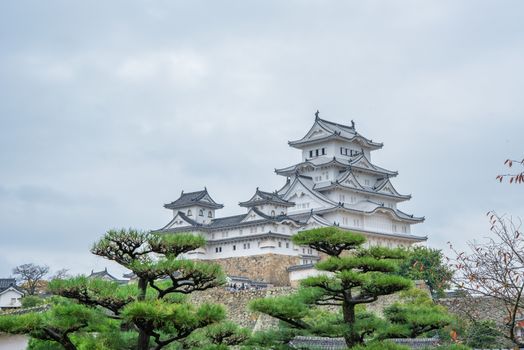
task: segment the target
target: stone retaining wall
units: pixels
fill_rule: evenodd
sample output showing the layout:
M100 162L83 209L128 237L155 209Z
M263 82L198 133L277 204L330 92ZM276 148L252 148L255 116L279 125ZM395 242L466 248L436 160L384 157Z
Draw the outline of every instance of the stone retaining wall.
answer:
M267 282L276 286L290 286L289 275L286 269L290 266L299 264L300 258L296 256L291 256L272 254L259 255L242 257L233 257L208 261L221 265L224 271L227 275L247 277L255 281L262 281Z
M190 293L190 300L197 305L208 302L221 304L225 306L228 315L228 319L245 328L254 329L257 324L257 329L265 329L270 328L278 322L268 316L260 318L260 314L249 311L247 307L250 301L268 296L273 296L286 295L292 293L294 289L287 287L276 287L271 289L261 290L248 290L230 291L224 288L215 288L200 292Z

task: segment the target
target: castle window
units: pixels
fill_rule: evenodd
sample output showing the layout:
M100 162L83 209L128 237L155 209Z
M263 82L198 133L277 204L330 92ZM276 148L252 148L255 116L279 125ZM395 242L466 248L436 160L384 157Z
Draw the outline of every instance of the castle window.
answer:
M278 243L278 247L281 248L282 246L282 244L280 240Z
M209 211L208 214L208 218L212 218L213 216L213 215L212 211Z
M187 216L192 216L192 211L189 209L187 213Z
M275 212L273 209L271 212L271 216L275 216Z
M322 148L322 155L326 155L326 149L324 148Z
M370 184L370 183L369 179L366 179L365 181L365 185L369 186Z
M216 247L215 250L216 253L222 252L222 247Z
M199 216L204 216L204 211L205 210L201 209L199 211Z
M397 232L397 225L395 224L392 225L392 230L393 232Z
M250 243L244 243L243 246L244 249L250 249Z
M316 149L315 152L316 156L319 156L319 149Z
M236 245L233 245L232 247L233 251L236 251Z
M341 147L340 150L340 154L343 155L343 147Z
M286 248L289 248L289 243L287 241L286 246Z
M310 150L309 153L310 158L314 157L313 156L313 150Z

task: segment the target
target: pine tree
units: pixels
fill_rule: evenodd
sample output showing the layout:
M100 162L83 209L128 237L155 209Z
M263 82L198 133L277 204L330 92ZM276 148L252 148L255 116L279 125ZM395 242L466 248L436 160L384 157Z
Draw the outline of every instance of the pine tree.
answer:
M218 323L225 319L225 312L222 306L211 304L204 304L198 307L188 302L185 296L191 293L216 287L224 283L225 277L218 265L181 259L181 255L203 246L205 242L202 237L190 234L164 235L141 232L134 230L110 230L92 248L92 253L116 262L132 271L137 276L137 283L123 286L115 282L83 277L53 280L48 287L53 293L78 302L72 305L88 311L97 311L99 320L106 318L119 321L122 328L137 332L135 350L160 350L175 342L182 344L193 332ZM0 323L0 331L15 333L28 333L32 336L37 335L30 324L43 325L36 314L22 317L13 316L12 322L16 322L19 328ZM230 326L225 328L215 328L215 341L230 343L243 338L242 332ZM58 329L69 341L68 350L76 349L69 336L80 329L74 323L72 328L62 328ZM87 313L84 320L77 320L80 325L89 325L91 314ZM40 339L57 340L52 337L36 337ZM57 308L53 306L51 311L56 313ZM65 342L58 342L65 347Z
M410 280L396 274L399 262L406 256L402 249L391 249L380 247L364 248L365 236L333 227L308 230L300 232L293 237L293 242L297 245L307 246L327 255L326 259L316 264L316 269L324 273L317 276L304 279L301 283L301 288L295 295L255 300L250 306L253 310L267 314L281 320L289 327L306 331L313 334L328 336L343 336L348 347L353 347L359 344L363 344L365 339L387 326L385 321L368 312L357 312L357 306L375 302L378 297L409 289L413 284ZM315 306L327 306L340 310L340 314L333 314L320 320L318 319L319 311Z

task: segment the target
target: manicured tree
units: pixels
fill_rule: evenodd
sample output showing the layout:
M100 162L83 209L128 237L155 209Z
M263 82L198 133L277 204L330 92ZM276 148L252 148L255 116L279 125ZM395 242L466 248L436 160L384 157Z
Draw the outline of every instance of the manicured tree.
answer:
M327 255L327 259L316 264L317 269L325 273L321 275L307 278L300 283L303 289L293 296L260 299L251 304L252 309L272 316L285 322L289 327L306 330L312 333L319 333L318 322L313 322L315 311L311 306L320 305L327 305L340 308L342 315L340 319L333 318L332 324L336 334L344 336L348 348L363 343L365 338L371 336L380 326L377 318L367 313L356 313L356 306L376 301L379 296L388 295L411 287L412 283L409 279L396 275L399 261L404 258L404 251L397 249L389 249L380 247L362 248L365 238L361 235L331 227L300 231L293 238L293 242L298 245L307 246ZM322 327L324 332L327 327Z
M58 343L66 350L76 350L77 348L72 339L72 335L79 332L95 331L99 330L105 318L99 311L77 304L69 302L60 302L47 311L17 315L6 315L0 316L0 332L15 334L26 334L35 339L46 340Z
M450 286L450 283L453 276L453 272L444 260L444 257L441 250L419 246L408 249L407 252L407 257L400 265L400 269L399 274L413 280L421 280L425 281L430 290L432 295L441 296L444 294L444 290Z
M99 342L104 339L109 340L103 349L122 349L121 345L116 345L120 340L128 342L130 333L135 333L136 344L133 348L139 350L160 350L176 342L179 348L193 332L218 323L225 318L225 312L222 306L210 304L196 306L187 302L185 295L221 285L225 279L218 265L181 259L180 255L203 246L205 242L201 237L192 234L160 235L129 230L111 230L93 246L92 253L110 259L131 270L137 276L138 282L125 285L110 281L80 277L53 280L49 285L49 290L59 296L75 300L76 303L69 303L65 312L65 306L53 306L49 312L42 314L30 314L12 318L0 318L0 331L30 334L33 338L55 341L68 350L78 348L72 338L76 337L83 346L93 339L77 336L79 332L88 331L95 311L98 324L105 322L116 322L118 326L109 330L97 329ZM214 336L209 345L229 345L243 340L242 332L227 324L224 328L211 328L208 332ZM112 342L107 332L118 332ZM59 318L59 312L66 313L67 317Z
M435 304L428 294L421 290L417 289L411 289L400 294L400 301L396 302L384 309L385 318L390 322L390 325L381 331L381 338L414 338L420 335L433 336L429 332L436 331L445 327L454 320L444 307L439 305Z
M141 232L133 230L111 230L91 248L93 253L114 261L129 269L137 276L138 282L134 291L130 291L130 286L122 288L113 283L66 280L56 281L52 287L57 294L76 299L83 304L102 307L112 312L115 318L119 318L132 325L138 331L137 350L151 349L159 350L174 342L183 340L196 330L218 322L225 318L225 310L220 306L207 304L197 307L172 295L184 295L218 286L224 282L224 277L218 265L179 259L180 255L203 246L205 242L202 237L190 234L162 235Z

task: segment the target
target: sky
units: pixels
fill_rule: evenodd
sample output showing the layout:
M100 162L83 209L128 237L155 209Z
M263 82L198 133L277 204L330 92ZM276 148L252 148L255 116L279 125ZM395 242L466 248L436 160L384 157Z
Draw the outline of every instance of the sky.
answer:
M312 126L317 108L322 118L348 124L354 119L358 132L385 145L371 156L374 164L400 172L393 182L399 192L413 195L412 200L399 206L402 211L426 217L426 221L413 227L415 235L428 235L428 246L446 249L448 241L461 248L468 241L489 236L488 209L516 217L524 217L524 185L498 184L496 174L507 172L503 164L506 158L523 159L524 22L522 1L441 0L427 1L104 1L1 1L0 5L0 277L9 277L14 266L29 262L48 265L52 271L67 267L73 275L106 268L120 277L117 265L89 254L90 246L110 228L158 229L168 223L172 214L162 205L178 198L180 192L207 189L215 200L226 205L218 216L243 213L237 202L249 199L256 187L273 192L286 181L273 170L300 162L300 152L288 146L287 141L301 138Z

